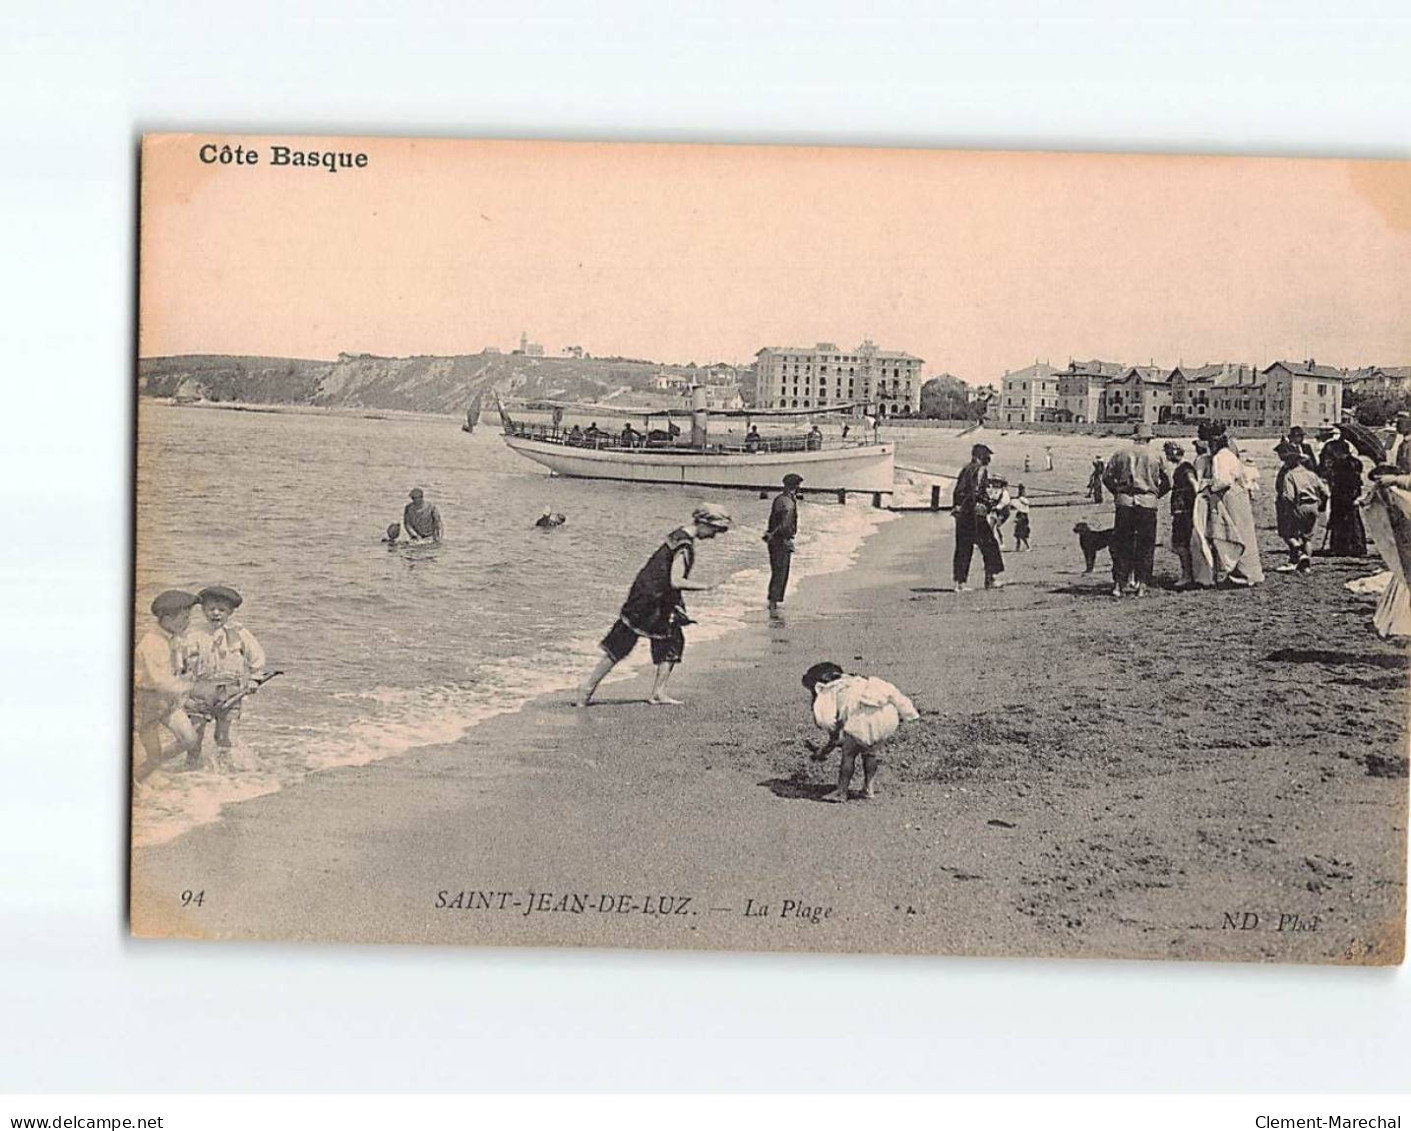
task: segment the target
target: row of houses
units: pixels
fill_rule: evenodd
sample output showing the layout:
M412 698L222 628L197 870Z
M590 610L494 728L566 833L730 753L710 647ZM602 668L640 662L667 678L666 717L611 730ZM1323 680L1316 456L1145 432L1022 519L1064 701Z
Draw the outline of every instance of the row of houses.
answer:
M763 408L808 409L855 402L874 407L879 415L914 415L920 412L923 359L902 351L884 350L868 339L852 350L840 350L835 343L821 342L810 348L766 347L757 351L755 404Z
M1084 424L1157 424L1216 419L1236 427L1259 428L1318 427L1340 420L1343 390L1349 372L1308 360L1300 362L1278 361L1264 368L1238 363L1175 367L1135 366L1098 360L1070 362L1065 370L1041 362L1004 375L997 411L1001 423L1048 422Z
M1372 366L1348 370L1344 379L1344 388L1365 395L1378 395L1403 396L1411 392L1411 366L1388 367Z

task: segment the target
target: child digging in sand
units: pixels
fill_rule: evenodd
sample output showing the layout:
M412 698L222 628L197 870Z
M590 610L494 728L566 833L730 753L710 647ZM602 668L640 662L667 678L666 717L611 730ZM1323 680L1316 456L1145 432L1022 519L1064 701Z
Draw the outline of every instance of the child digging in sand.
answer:
M863 800L875 796L873 782L878 763L877 748L897 730L901 720L913 721L920 717L911 700L890 683L880 679L845 673L836 663L822 662L811 666L802 678L802 684L812 693L814 721L829 735L827 742L810 756L813 761L823 761L835 747L842 747L837 788L821 799L830 802L846 802L858 755L862 757L864 777Z

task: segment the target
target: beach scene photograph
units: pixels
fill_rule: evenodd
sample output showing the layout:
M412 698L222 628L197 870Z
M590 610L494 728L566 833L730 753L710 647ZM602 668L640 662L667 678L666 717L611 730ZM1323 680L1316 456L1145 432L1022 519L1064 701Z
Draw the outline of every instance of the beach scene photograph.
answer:
M1065 957L1393 965L1405 956L1411 585L1411 163L1382 161L742 146L154 134L141 148L132 631L130 930L141 938Z

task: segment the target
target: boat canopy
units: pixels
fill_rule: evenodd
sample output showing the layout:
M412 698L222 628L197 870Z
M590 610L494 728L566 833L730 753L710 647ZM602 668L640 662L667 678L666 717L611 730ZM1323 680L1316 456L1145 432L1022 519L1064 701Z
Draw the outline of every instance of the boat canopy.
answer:
M649 408L641 406L616 405L540 399L520 402L516 407L530 411L570 410L582 414L598 413L606 416L650 418L676 416L689 417L694 413L690 406ZM802 409L764 408L719 409L703 409L707 416L722 418L777 418L806 417L849 412L858 409L866 410L868 406L858 401L822 407Z
M722 410L707 410L708 415L729 418L771 417L806 417L852 411L856 409L866 410L868 406L859 402L848 403L808 409L778 408L749 408Z

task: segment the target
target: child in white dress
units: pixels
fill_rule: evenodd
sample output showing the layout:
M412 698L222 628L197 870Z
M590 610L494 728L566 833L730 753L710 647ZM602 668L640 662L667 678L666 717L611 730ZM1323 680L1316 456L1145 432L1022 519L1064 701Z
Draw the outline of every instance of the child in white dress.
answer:
M813 695L813 714L816 724L828 733L828 741L810 756L815 761L823 761L836 746L842 748L837 788L821 799L831 802L846 802L858 755L862 757L864 776L863 800L874 797L873 781L878 764L877 747L897 731L901 720L915 721L919 716L911 700L891 684L881 679L845 673L836 663L824 662L813 665L804 675L801 682Z

